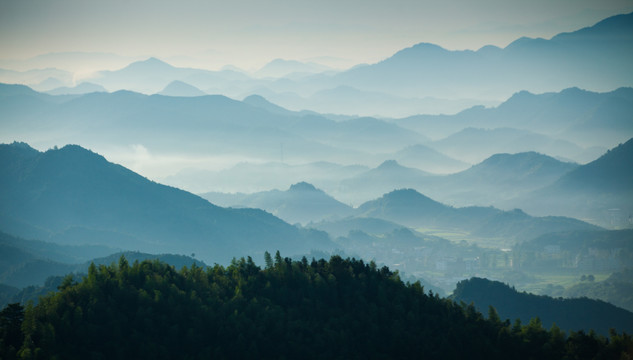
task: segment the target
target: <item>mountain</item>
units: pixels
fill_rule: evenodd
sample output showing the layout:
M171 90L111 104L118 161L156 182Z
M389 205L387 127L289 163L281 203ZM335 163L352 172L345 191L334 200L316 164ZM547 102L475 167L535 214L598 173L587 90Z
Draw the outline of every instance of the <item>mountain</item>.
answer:
M263 109L271 113L282 115L294 115L295 113L277 105L273 104L263 97L259 95L250 95L243 99L244 103Z
M475 88L481 98L504 98L519 90L541 92L554 91L572 86L604 91L633 84L633 77L628 70L633 58L633 37L631 27L633 13L608 18L590 27L566 34L560 34L550 39L519 38L503 49L488 45L478 50L450 51L433 44L421 43L400 51L389 58L375 64L355 68L336 75L334 79L337 84L350 86L369 91L382 91L401 96L415 93L419 96L432 96L453 98L472 96Z
M469 167L469 164L445 155L428 146L421 144L417 144L406 147L390 156L403 166L413 167L430 173L441 174L454 173L465 170Z
M363 217L374 217L391 221L413 228L427 228L468 231L473 235L482 238L500 238L507 246L510 240L519 241L531 239L546 233L575 230L599 230L600 228L575 219L560 217L531 217L520 210L504 211L490 207L470 207L454 208L435 201L423 195L412 189L403 189L390 192L375 200L369 201L359 206L356 212L356 216Z
M551 185L533 192L521 199L527 209L542 213L546 209L552 213L563 213L582 218L588 218L594 222L614 228L630 228L632 224L631 219L633 215L633 171L630 166L633 155L633 138L608 151L602 156L596 160L572 170Z
M44 91L53 89L59 86L70 86L73 82L73 74L69 72L53 68L38 68L24 71L17 71L4 69L0 69L0 82L2 83L27 85L38 89Z
M528 187L538 188L555 181L570 171L578 167L578 165L573 163L563 162L546 155L534 152L526 152L513 154L503 153L496 154L488 158L482 162L462 172L452 175L451 178L457 181L472 182L476 181L482 184L488 184L494 187L513 185L519 186L523 188Z
M113 63L120 67L124 60L128 65L117 70L102 71L84 80L100 85L109 91L127 90L150 94L162 91L171 81L183 81L207 93L217 93L234 98L243 98L248 95L258 94L286 108L297 111L308 109L325 113L343 112L363 116L400 117L422 114L454 114L475 105L493 106L524 90L534 94L556 92L572 87L601 92L609 92L619 88L633 86L633 76L629 65L633 60L633 40L630 34L632 13L608 18L594 25L571 33L559 34L549 39L520 38L503 48L485 46L477 50L450 51L434 44L422 43L400 50L388 58L374 64L356 66L344 72L323 72L323 67L315 64L277 59L268 64L252 77L240 71L231 70L213 71L172 66L156 58L129 63L131 58L112 57L107 54L60 54L48 57L48 67L93 63L92 68L113 68ZM26 84L43 91L73 84L73 73L46 69L28 72L0 71L0 82ZM583 126L566 134L552 134L558 138L577 143L570 136L582 136L587 145L609 148L615 144L607 143L612 132L593 133ZM611 107L603 107L592 119L600 120ZM41 65L26 60L19 67L32 65L31 69L42 69ZM540 117L556 119L559 114L541 111ZM586 105L579 103L578 109L586 109ZM468 125L472 127L489 128L482 125ZM619 120L629 119L620 113ZM539 112L536 107L527 113ZM633 136L629 131L625 138Z
M147 94L152 94L160 91L165 88L168 84L176 80L184 82L200 89L205 89L215 87L223 88L242 82L249 82L251 79L243 73L230 70L215 71L187 68L183 68L175 67L157 58L150 58L145 60L134 62L121 69L113 71L101 71L94 77L87 80L101 85L110 91L116 91L122 89L141 92ZM253 85L248 83L246 86Z
M527 324L537 317L545 328L550 328L554 324L562 330L567 331L576 331L583 330L587 332L593 329L600 334L607 336L611 328L629 333L633 330L633 313L602 301L584 298L572 299L556 299L546 296L541 296L519 292L507 285L500 282L479 278L473 278L459 282L452 296L453 300L468 303L472 302L479 311L486 311L489 306L493 306L501 319L520 319L522 324Z
M85 262L91 259L106 256L119 250L107 246L89 245L62 245L51 242L46 242L38 240L29 240L14 236L0 231L0 245L12 251L18 252L23 255L15 256L10 256L8 251L2 254L2 266L13 266L26 260L39 259L46 259L65 264L73 264ZM3 267L1 272L8 269Z
M239 195L235 196L233 202L225 195L220 197L223 201L221 206L242 207L257 208L265 210L282 219L290 223L300 223L305 224L309 222L315 222L330 218L344 217L349 215L353 212L352 208L338 201L324 192L305 182L301 182L292 185L288 190L284 191L275 190L255 193L248 195ZM210 194L201 194L200 196L207 199L212 202L218 198Z
M579 166L577 164L560 161L549 156L534 152L526 152L514 154L496 154L466 170L446 176L425 186L427 193L445 202L462 206L473 204L498 206L510 208L520 206L521 202L516 202L516 198L533 191L552 184L564 175Z
M207 94L195 87L184 82L175 80L170 83L161 91L157 94L168 96L181 96L186 97L203 96Z
M352 216L343 219L329 220L323 220L319 222L307 224L308 227L327 232L334 238L346 236L351 232L358 231L371 235L382 235L394 232L394 231L403 228L403 226L394 222L376 218L366 217L350 217Z
M577 191L595 191L602 192L606 194L617 194L623 192L633 192L633 167L628 166L633 158L633 137L626 142L608 151L598 159L573 170L561 177L553 187L563 189Z
M91 264L102 265L109 265L118 262L122 255L130 262L149 260L158 260L180 269L185 266L190 267L194 264L201 267L206 267L206 264L191 257L182 255L164 254L156 255L132 251L122 252L115 252L111 250L103 255L87 260L77 261L69 263L57 261L59 254L44 252L55 247L66 250L76 251L77 246L65 246L37 241L29 241L13 237L0 232L0 247L2 251L0 255L0 303L0 308L9 303L18 302L25 303L30 300L37 304L38 296L42 296L51 291L56 291L61 282L59 279L71 274L78 278L87 274ZM32 252L29 242L35 242L45 245L38 253ZM10 246L5 246L7 240L12 242ZM51 283L58 283L51 287Z
M74 95L90 93L95 92L106 92L105 88L99 85L87 82L83 82L73 87L62 87L56 88L52 90L47 91L48 94L55 95Z
M341 192L348 192L347 196L344 201L349 201L357 203L379 196L396 188L401 188L416 187L434 175L420 170L403 166L394 160L387 160L378 166L365 172L340 181L340 186Z
M315 114L288 112L284 114L218 95L192 97L152 96L126 91L119 91L112 93L95 93L76 96L48 96L54 100L49 101L37 93L22 93L16 97L0 97L0 127L7 142L16 139L37 139L39 148L52 147L61 143L78 143L100 149L118 147L129 148L130 144L141 145L151 152L178 157L195 154L199 159L201 152L223 158L257 162L288 161L295 163L322 161L357 164L367 161L370 153L395 151L405 145L418 143L425 140L424 136L383 120L372 118L359 118L337 121ZM174 162L174 166L186 166L181 162ZM282 187L278 182L274 187Z
M321 112L329 112L345 114L358 114L359 116L398 117L421 113L429 114L444 113L453 113L468 107L481 104L480 100L456 99L444 99L427 96L423 98L411 96L399 96L379 90L369 91L345 85L340 85L335 87L319 90L301 101L297 101L302 107Z
M393 120L396 124L424 134L436 140L440 140L468 128L490 129L511 128L538 134L547 134L551 137L576 144L585 150L574 157L577 161L585 163L598 157L606 148L610 148L621 142L633 137L633 124L630 120L630 114L633 110L633 88L628 87L606 92L594 92L572 87L561 91L537 94L526 91L517 92L497 106L491 107L476 106L453 115L419 115ZM526 151L535 151L537 148L527 148Z
M332 245L324 233L302 231L263 211L252 209L226 209L215 206L203 199L187 192L152 182L121 166L110 163L101 156L75 145L71 145L41 153L25 144L0 145L0 185L0 226L7 231L23 237L55 238L57 243L93 243L154 253L197 254L207 262L227 261L236 255L262 253L266 250L284 249L289 253L305 253L311 249L328 248ZM75 229L85 234L80 239L72 235Z
M186 168L174 175L163 178L162 182L179 188L190 189L198 193L204 193L211 196L222 204L226 204L223 199L238 199L240 194L244 195L252 193L266 191L276 188L287 188L299 182L306 181L326 191L337 199L345 197L346 193L341 191L338 184L339 179L352 177L369 169L365 166L359 165L345 165L323 161L293 164L279 161L261 163L251 162L240 162L226 169L218 170L209 170ZM227 197L221 193L236 195ZM214 189L215 191L209 193L207 189ZM279 150L285 150L285 146Z
M431 146L435 149L454 158L473 163L479 162L495 154L502 153L515 153L535 151L557 157L572 159L576 158L583 153L584 149L573 143L525 130L510 128L483 129L479 128L466 128L444 139L433 142Z
M357 212L360 216L381 218L410 226L431 217L438 217L453 211L451 207L444 205L425 196L412 189L403 189L401 190L396 190L382 196L381 198L364 203L358 207Z

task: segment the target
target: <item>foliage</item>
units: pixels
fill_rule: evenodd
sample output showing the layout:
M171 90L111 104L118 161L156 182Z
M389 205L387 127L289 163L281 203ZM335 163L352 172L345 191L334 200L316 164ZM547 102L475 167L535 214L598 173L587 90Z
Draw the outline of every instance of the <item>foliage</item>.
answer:
M443 358L528 359L592 358L632 353L633 341L629 335L611 334L610 340L588 333L574 333L567 337L558 329L544 330L538 318L524 326L502 322L492 309L488 320L471 305L460 305L431 293L426 294L419 283L403 283L397 273L371 263L333 256L329 260L293 261L276 253L274 257L267 257L268 266L262 270L250 258L235 260L226 268L218 265L204 269L195 265L178 271L173 267L157 261L134 262L131 266L123 256L117 265L92 265L84 278L77 282L70 277L64 279L57 293L43 297L37 306L27 306L22 324L23 342L18 354L21 359L93 359L118 358L186 359L231 358L320 358L353 359ZM2 324L3 341L7 340L4 316Z

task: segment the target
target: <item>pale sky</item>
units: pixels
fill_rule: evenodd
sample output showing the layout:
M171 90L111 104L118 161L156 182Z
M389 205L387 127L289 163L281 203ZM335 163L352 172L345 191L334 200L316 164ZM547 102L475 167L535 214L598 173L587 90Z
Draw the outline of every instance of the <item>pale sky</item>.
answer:
M402 49L421 42L435 43L448 49L477 49L488 44L503 47L521 36L549 38L556 34L589 26L609 16L633 12L633 0L459 0L455 1L407 0L374 1L370 0L322 0L316 1L286 0L227 0L222 2L210 0L168 1L160 0L0 0L0 59L22 59L53 52L105 52L131 57L155 56L176 63L204 63L208 69L230 64L246 69L255 69L276 58L303 60L320 57L341 58L340 65L377 62Z

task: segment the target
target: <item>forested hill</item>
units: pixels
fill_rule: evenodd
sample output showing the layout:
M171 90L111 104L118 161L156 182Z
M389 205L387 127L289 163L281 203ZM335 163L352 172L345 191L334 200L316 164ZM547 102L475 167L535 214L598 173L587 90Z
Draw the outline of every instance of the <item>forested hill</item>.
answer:
M633 313L603 301L584 298L565 299L542 296L519 292L507 285L497 281L479 278L472 278L458 283L452 297L456 301L462 301L466 303L473 303L480 310L488 309L489 306L494 306L501 318L518 319L525 323L538 316L545 327L549 328L554 324L564 330L581 330L588 331L593 330L606 336L611 328L628 333L633 332Z
M419 283L405 284L387 268L334 256L330 260L292 261L277 254L273 260L268 254L265 269L256 266L251 259L234 260L227 268L218 265L204 269L194 266L177 271L172 267L158 261L129 264L123 257L116 266L90 266L88 275L76 284L70 276L64 280L58 292L42 298L38 305L28 307L24 312L19 304L10 305L0 313L0 357L33 359L111 359L115 358L154 359L207 359L211 358L256 359L308 358L331 359L393 359L416 358L443 359L522 359L617 358L633 354L633 341L630 336L612 333L610 340L579 332L567 336L556 328L545 331L536 320L524 326L501 321L492 309L487 320L472 306L462 306L424 291Z

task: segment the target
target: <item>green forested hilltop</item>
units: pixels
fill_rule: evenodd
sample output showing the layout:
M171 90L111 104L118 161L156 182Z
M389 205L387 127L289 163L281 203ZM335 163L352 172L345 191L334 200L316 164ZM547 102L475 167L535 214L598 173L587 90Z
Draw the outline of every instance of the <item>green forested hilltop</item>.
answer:
M45 297L35 306L27 306L22 322L20 305L9 305L0 315L0 356L4 359L100 359L145 358L158 359L263 358L391 359L400 358L459 359L463 358L506 359L618 358L633 354L633 341L630 336L611 334L610 340L579 332L567 336L555 327L547 332L536 319L525 326L502 322L492 308L487 320L472 306L463 306L424 291L419 284L404 284L395 273L371 263L333 256L330 260L292 261L277 254L274 259L267 255L265 269L256 266L250 258L233 261L227 268L219 265L205 269L195 266L177 271L172 267L158 261L129 264L123 257L116 266L91 266L88 275L79 282L67 277L58 292ZM22 335L15 335L21 322Z

